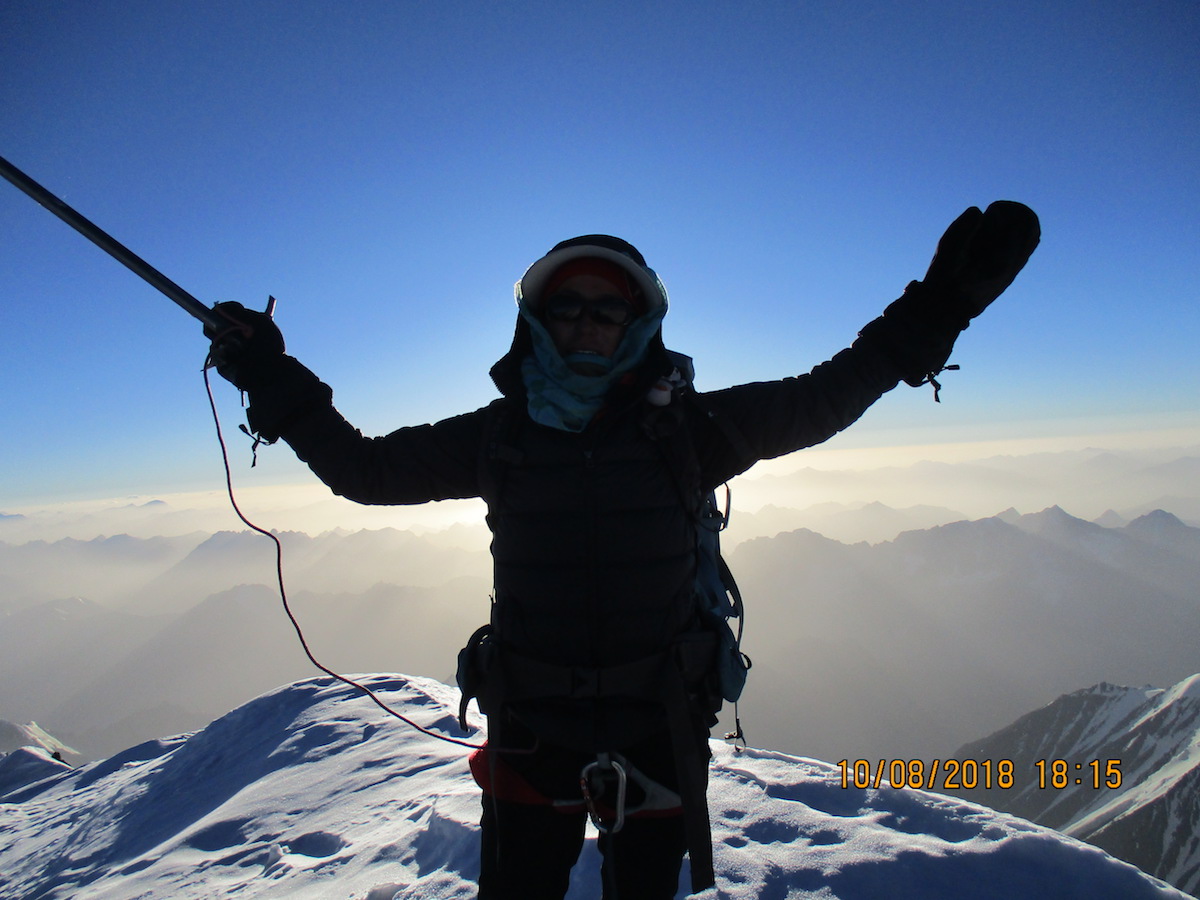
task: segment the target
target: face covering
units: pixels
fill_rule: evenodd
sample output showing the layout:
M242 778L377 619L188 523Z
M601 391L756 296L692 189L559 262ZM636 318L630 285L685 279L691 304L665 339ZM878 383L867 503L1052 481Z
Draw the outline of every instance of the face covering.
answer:
M618 348L611 358L585 353L569 354L567 359L560 355L549 333L538 318L522 301L520 305L520 314L530 328L533 352L523 360L522 373L527 394L529 415L535 422L569 432L582 432L602 406L608 392L622 377L640 364L666 312L665 304L633 320L627 327Z

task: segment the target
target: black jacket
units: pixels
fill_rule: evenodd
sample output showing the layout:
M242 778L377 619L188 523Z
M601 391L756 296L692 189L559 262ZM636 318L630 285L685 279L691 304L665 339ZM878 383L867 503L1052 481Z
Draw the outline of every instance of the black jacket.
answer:
M491 370L503 398L487 407L429 425L402 428L382 437L366 438L334 409L331 391L289 357L274 388L251 395L251 422L280 422L275 429L333 492L364 504L415 504L438 499L481 497L487 502L495 570L493 624L500 643L528 657L563 666L609 667L660 652L674 637L695 627L693 600L694 526L663 443L676 428L685 429L698 461L701 490L711 489L749 468L754 462L818 444L855 421L880 396L900 381L901 373L875 340L863 339L805 375L696 394L696 402L657 407L646 402L647 390L673 366L659 339L653 343L642 366L609 394L607 405L582 433L569 433L534 423L527 415L519 366L530 345L526 326L519 322L512 349ZM662 717L648 708L635 715L626 701L590 701L528 703L520 716L530 727L576 746L615 750L645 735Z

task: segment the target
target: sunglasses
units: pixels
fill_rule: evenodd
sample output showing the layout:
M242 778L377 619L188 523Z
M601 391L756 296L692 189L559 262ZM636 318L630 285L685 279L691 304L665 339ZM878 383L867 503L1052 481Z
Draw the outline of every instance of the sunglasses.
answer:
M544 302L545 320L563 323L577 322L586 313L593 322L604 325L619 326L626 325L634 316L631 304L619 296L607 295L588 300L573 292L557 292Z

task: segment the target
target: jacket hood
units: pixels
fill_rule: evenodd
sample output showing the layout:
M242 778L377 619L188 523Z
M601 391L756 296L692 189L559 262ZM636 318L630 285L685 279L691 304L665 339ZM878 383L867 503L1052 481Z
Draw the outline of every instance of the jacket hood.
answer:
M514 292L518 304L535 311L539 308L544 288L555 271L568 262L584 258L600 259L616 265L624 271L629 278L631 287L643 302L648 312L667 306L667 293L665 287L654 271L645 264L644 256L630 243L609 235L586 235L562 241L529 267L515 286Z
M646 315L654 314L660 322L668 307L668 295L665 287L655 272L647 266L640 252L626 241L607 235L586 235L561 242L529 267L514 288L518 312L514 336L510 349L491 369L490 374L498 389L506 397L523 396L525 392L521 370L523 360L533 352L532 334L526 316L535 316L545 285L558 268L571 260L583 258L598 258L614 263L622 268L630 278L631 285L645 302L648 311ZM649 340L644 354L636 369L639 383L645 378L649 382L670 371L671 365L662 341L660 324Z

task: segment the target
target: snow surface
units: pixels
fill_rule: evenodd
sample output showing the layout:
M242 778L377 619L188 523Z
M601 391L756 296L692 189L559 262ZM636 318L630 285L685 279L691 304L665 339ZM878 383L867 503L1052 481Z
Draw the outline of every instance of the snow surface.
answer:
M1144 711L1132 724L1110 732L1107 747L1113 747L1121 739L1131 744L1144 731L1154 737L1138 749L1138 756L1153 767L1149 773L1129 772L1130 777L1141 778L1125 791L1099 795L1101 799L1061 827L1072 834L1091 835L1121 816L1170 798L1177 784L1196 780L1193 773L1200 771L1200 730L1197 726L1196 706L1200 698L1200 675L1193 675L1167 690L1142 690L1145 697ZM1075 755L1063 757L1073 759L1102 758L1102 751L1094 744ZM1180 792L1181 798L1195 793L1185 788ZM1189 826L1190 837L1195 835L1194 824ZM1131 690L1130 694L1135 697L1139 691Z
M301 681L265 694L193 734L145 743L102 761L73 770L34 749L19 750L0 761L0 898L8 900L208 900L212 897L373 900L467 898L475 895L479 795L466 766L467 749L431 738L390 717L356 691L325 678ZM1026 821L960 800L917 790L841 788L839 768L822 762L715 742L709 795L718 886L699 897L741 900L875 900L987 898L1121 900L1188 897L1095 848ZM454 720L458 692L431 679L371 674L362 679L405 715L440 733L479 742L480 731L462 735ZM599 896L598 860L592 835L573 879L569 900Z

